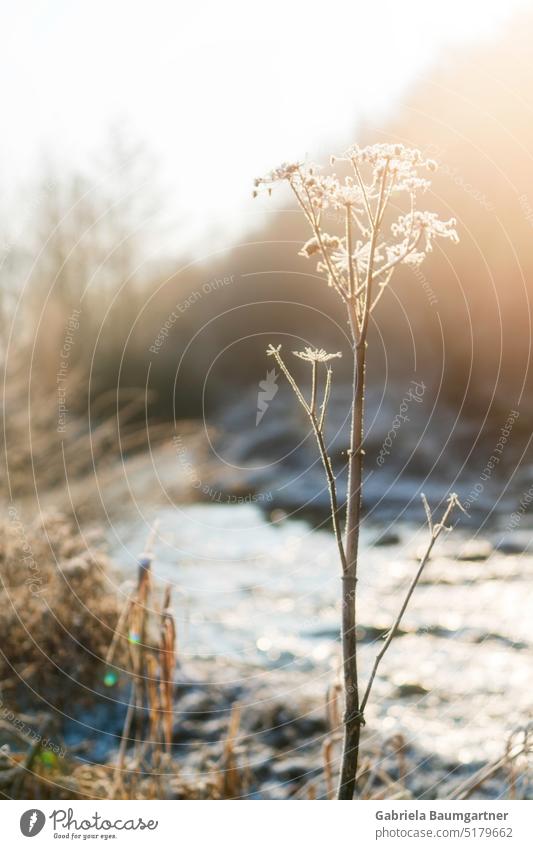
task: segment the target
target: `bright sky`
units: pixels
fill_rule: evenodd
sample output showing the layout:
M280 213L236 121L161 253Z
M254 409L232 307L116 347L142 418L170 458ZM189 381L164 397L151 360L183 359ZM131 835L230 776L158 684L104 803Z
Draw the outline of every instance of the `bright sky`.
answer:
M179 240L195 241L206 234L228 240L242 232L243 218L260 214L260 207L249 204L252 178L285 160L319 152L328 142L335 146L352 141L359 119L383 116L410 83L435 61L444 47L494 35L516 8L531 5L531 0L365 0L266 0L262 3L245 0L65 0L0 0L1 24L2 131L0 135L0 178L8 192L28 184L44 152L61 162L82 168L109 136L110 128L119 126L147 145L159 162L158 183L163 186L171 215L179 222Z

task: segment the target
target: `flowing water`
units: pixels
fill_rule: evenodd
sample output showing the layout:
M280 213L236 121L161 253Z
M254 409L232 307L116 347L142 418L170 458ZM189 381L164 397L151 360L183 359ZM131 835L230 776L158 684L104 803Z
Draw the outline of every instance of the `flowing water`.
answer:
M181 662L185 665L199 657L213 659L212 674L244 682L269 687L280 699L289 702L304 692L318 703L337 674L339 659L339 571L333 537L328 531L312 529L306 522L283 519L271 522L255 504L209 503L153 510L140 521L115 524L109 544L126 577L133 578L136 555L144 548L148 524L159 519L153 571L160 584L172 584ZM531 717L532 700L531 677L533 647L530 610L533 596L533 556L527 553L504 554L494 548L490 539L470 539L458 529L438 545L411 602L398 634L382 663L367 712L366 735L400 733L419 750L456 764L478 763L501 755L508 733ZM360 563L359 606L361 673L365 680L386 629L391 625L427 540L427 530L403 523L392 532L384 526L363 527Z

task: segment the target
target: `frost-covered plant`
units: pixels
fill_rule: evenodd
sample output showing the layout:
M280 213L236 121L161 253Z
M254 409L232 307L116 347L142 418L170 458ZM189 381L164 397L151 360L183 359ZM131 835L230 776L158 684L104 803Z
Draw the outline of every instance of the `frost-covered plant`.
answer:
M276 360L310 419L326 474L331 500L331 516L342 567L342 641L345 708L343 753L339 786L339 799L352 799L356 790L360 732L364 721L364 711L376 669L361 700L359 693L356 646L356 592L361 511L364 425L365 371L370 317L383 295L397 266L401 264L417 267L431 250L437 237L458 242L454 219L441 220L436 213L419 210L418 201L430 185L428 174L436 170L436 163L424 157L420 151L397 144L378 144L365 147L354 146L337 160L347 163L350 174L342 178L307 163L284 164L256 182L254 196L264 187L271 193L273 183L288 182L311 230L309 239L303 246L299 255L317 260L317 268L346 306L353 351L353 394L351 406L351 429L348 453L348 479L344 523L337 495L335 475L327 450L324 427L332 376L329 360L341 355L310 348L294 354L311 365L311 399L307 401L283 359L280 346L268 348L267 353ZM456 496L451 495L441 524L433 525L428 511L431 547L457 502ZM343 221L342 233L325 232L325 216L329 214L331 220ZM318 400L319 367L324 363L326 368L322 402ZM400 612L401 617L412 592L413 586ZM397 623L390 632L393 637Z

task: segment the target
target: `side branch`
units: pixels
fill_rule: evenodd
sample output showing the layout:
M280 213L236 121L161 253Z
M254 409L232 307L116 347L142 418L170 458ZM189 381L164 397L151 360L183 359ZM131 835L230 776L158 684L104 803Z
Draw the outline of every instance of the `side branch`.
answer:
M347 570L347 563L339 517L339 508L336 481L331 460L328 454L324 434L324 425L327 408L330 396L332 372L331 368L327 366L324 394L319 416L317 418L317 373L318 361L311 359L312 371L312 380L311 401L309 405L282 357L280 353L281 346L275 347L271 344L267 350L267 355L274 357L278 365L288 381L298 400L308 416L316 438L320 456L326 475L330 499L332 524L341 562L343 573Z
M440 522L434 526L426 497L422 495L430 533L430 539L425 552L422 557L417 571L412 580L403 603L393 625L388 633L383 646L376 657L367 687L361 702L360 709L362 715L368 701L377 670L397 631L407 607L424 569L430 557L433 547L442 532L452 530L446 524L456 506L464 512L463 508L456 494L452 493L448 499L446 509Z

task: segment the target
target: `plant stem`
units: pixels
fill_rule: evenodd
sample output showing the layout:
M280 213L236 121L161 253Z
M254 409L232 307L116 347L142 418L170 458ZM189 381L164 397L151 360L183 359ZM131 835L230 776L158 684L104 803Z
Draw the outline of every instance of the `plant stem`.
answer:
M354 345L353 409L348 466L348 484L346 538L346 569L342 577L342 647L345 702L343 753L338 792L338 799L352 800L357 787L356 778L358 765L360 732L363 719L360 713L358 683L356 633L356 603L357 563L361 509L361 501L363 461L364 385L366 362L366 341L360 346Z
M348 465L348 478L346 520L346 567L342 579L342 638L345 703L343 747L338 796L341 800L351 800L357 790L357 775L360 735L364 720L359 701L357 660L356 615L356 595L359 537L361 515L363 458L365 381L368 327L371 307L375 252L384 208L388 168L388 162L383 169L378 201L373 217L364 185L358 175L368 214L371 235L365 284L364 305L359 334L354 329L358 327L357 312L352 301L348 305L349 324L352 330L354 363L353 372L352 419ZM349 222L347 224L347 240L351 242ZM352 259L350 255L348 261L351 269Z

